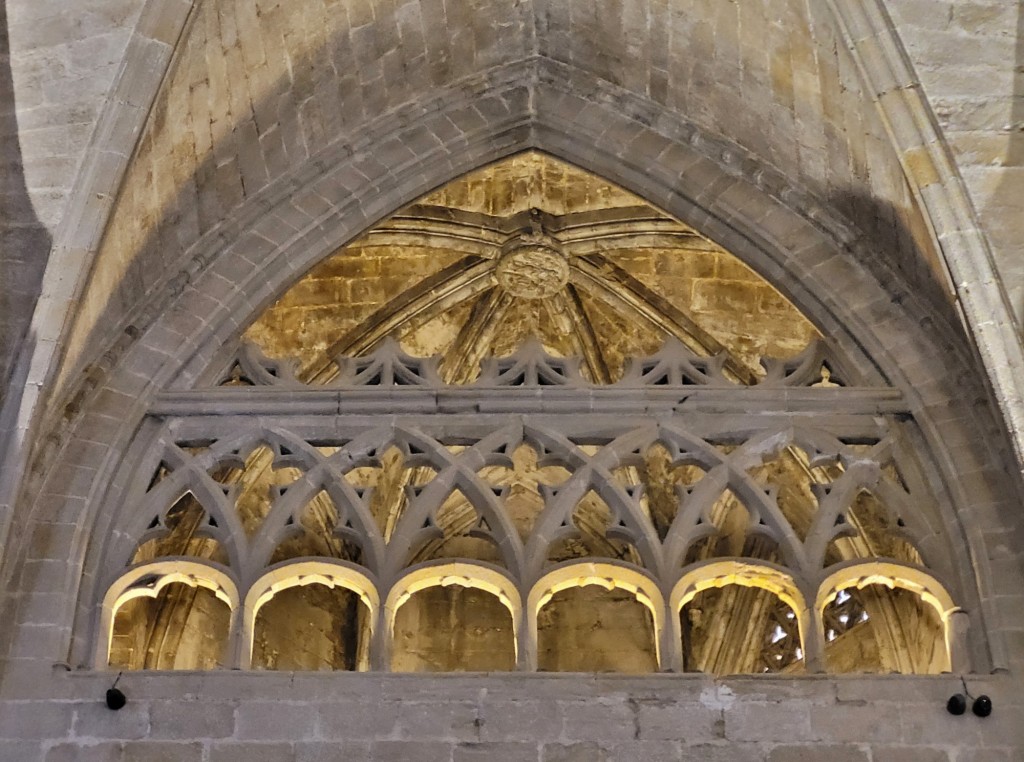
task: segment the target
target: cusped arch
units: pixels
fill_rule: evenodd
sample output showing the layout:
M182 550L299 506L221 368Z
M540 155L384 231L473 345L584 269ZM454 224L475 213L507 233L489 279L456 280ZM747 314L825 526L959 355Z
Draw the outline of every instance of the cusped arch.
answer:
M242 633L240 655L240 667L247 668L251 665L253 649L256 618L261 607L280 591L299 586L318 584L329 588L340 587L355 593L369 611L368 621L372 632L380 609L380 599L376 582L364 571L353 565L337 559L301 559L274 567L254 581L246 593L242 615Z
M891 589L898 588L913 593L935 610L942 624L946 649L943 671L949 671L953 664L963 665L969 661L965 652L967 633L963 631L967 623L956 616L962 612L945 587L938 579L922 569L904 564L888 561L865 561L846 564L823 579L818 588L815 601L815 612L820 615L827 605L833 601L841 590L853 587L861 589L870 585L882 585Z
M656 426L646 426L610 441L591 457L563 435L534 426L526 433L526 439L541 443L551 456L573 466L572 476L547 498L545 507L538 517L526 551L529 573L535 577L541 575L550 545L571 521L575 508L592 491L602 498L622 526L611 526L612 531L636 545L645 566L658 573L663 567L662 547L652 523L641 511L636 500L611 474L614 469L637 461L637 452L657 440Z
M537 620L540 610L559 592L569 589L594 585L609 591L617 589L626 590L650 611L654 624L656 657L659 668L663 667L663 634L665 630L665 602L663 594L656 581L643 571L622 563L587 561L563 564L547 573L534 583L528 593L526 607L526 630L533 636L537 631ZM535 667L537 659L537 641L531 641L527 646L526 663Z
M354 167L356 160L339 150L319 157L316 165L299 169L310 174L288 201L266 210L228 247L212 240L199 241L194 252L204 264L177 298L177 309L161 314L124 359L109 383L120 393L144 398L162 387L189 388L223 349L237 339L241 315L257 315L292 279L389 212L473 167L528 148L539 148L599 174L691 222L777 283L785 281L790 296L833 338L838 349L868 376L894 378L904 389L914 389L911 402L920 413L948 404L934 359L927 350L931 340L900 305L893 305L885 289L843 249L842 237L812 219L810 210L790 205L707 151L718 144L678 139L680 135L699 135L700 130L663 109L660 133L598 100L587 100L553 82L542 83L545 92L534 115L505 107L477 130L462 136L456 155L443 152L450 139L426 146L418 160L382 169L371 181L345 191L345 200L378 189L372 205L362 208L346 201L326 212L306 215L285 228L284 215L294 218L308 193L308 208L324 208L312 188L316 183L321 191ZM911 346L898 354L853 305L878 304L881 321L908 327ZM425 130L441 135L447 107L438 107L403 126L397 116L388 127L394 137ZM829 292L830 271L817 266L834 262L850 278L842 295ZM167 355L166 336L187 336L155 372L150 369L154 352ZM964 570L963 590L973 588L966 550L951 542L951 552L960 554L955 567ZM579 106L579 118L569 125L552 108L556 100ZM946 417L941 424L958 432L965 421ZM230 295L219 294L225 281L235 285ZM959 524L946 504L947 526ZM258 275L251 272L253 261L261 264ZM971 505L962 492L956 500ZM215 292L218 306L209 310ZM452 109L461 102L453 93ZM932 428L932 443L941 442Z
M454 490L460 490L474 508L488 523L494 533L492 537L507 567L513 575L520 576L524 565L524 553L522 541L502 507L500 500L491 487L480 478L478 471L495 460L495 451L502 445L514 446L520 440L516 429L504 427L468 447L454 456L435 439L413 430L397 432L397 439L407 445L414 441L427 462L439 467L438 475L425 486L400 519L388 548L388 575L397 575L412 561L411 556L424 534L437 527L425 528L441 505Z
M389 645L392 638L396 617L399 609L416 593L433 587L454 585L481 590L495 596L511 615L515 647L518 652L522 635L523 611L522 599L516 583L504 573L493 567L460 561L454 562L429 562L417 566L395 581L388 592L384 605L384 621Z
M177 559L169 558L134 567L120 576L108 587L100 605L96 642L93 663L98 669L106 665L111 643L115 617L121 606L130 600L141 597L156 598L168 584L179 583L208 589L230 608L233 623L237 618L240 605L239 589L236 582L226 570L190 559Z
M730 559L702 563L687 569L673 586L669 594L668 607L670 615L671 655L678 670L683 666L682 637L678 629L680 612L701 591L733 585L766 590L775 595L793 611L797 619L801 647L811 663L812 668L818 668L816 654L810 639L814 632L814 612L808 605L806 595L792 574L780 567L764 563Z

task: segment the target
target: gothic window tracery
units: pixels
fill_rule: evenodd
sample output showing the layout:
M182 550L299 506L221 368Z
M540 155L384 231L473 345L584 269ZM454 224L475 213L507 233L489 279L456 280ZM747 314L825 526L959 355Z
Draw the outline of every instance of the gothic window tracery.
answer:
M156 401L130 470L143 474L105 551L114 562L98 614L96 662L118 668L453 671L704 671L716 674L819 671L934 672L949 668L948 619L957 610L918 547L930 528L915 506L933 500L911 450L907 409L897 391L844 365L817 330L776 290L723 249L626 192L540 154L524 154L457 180L400 212L314 269L250 326L236 351L191 389L169 389Z

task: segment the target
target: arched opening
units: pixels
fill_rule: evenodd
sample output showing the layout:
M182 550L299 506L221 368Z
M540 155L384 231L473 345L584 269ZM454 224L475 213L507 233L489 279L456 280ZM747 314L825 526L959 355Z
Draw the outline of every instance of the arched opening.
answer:
M103 604L101 626L107 636L99 643L103 663L112 668L128 670L208 670L230 667L230 635L233 621L233 610L237 605L233 585L222 572L192 562L167 560L135 568L121 576L110 588Z
M283 588L259 608L254 621L252 659L251 668L287 671L307 670L316 671L355 671L369 669L369 649L370 611L357 592L341 587L330 587L319 583Z
M758 587L732 584L703 590L694 595L679 611L683 653L683 666L686 671L702 672L715 675L778 673L798 674L803 672L803 649L801 645L798 615L790 606L769 590Z
M623 379L629 358L655 354L670 336L702 356L724 352L726 374L749 383L765 375L760 357L796 355L821 334L775 288L719 245L623 189L541 152L529 151L467 174L407 207L314 267L248 328L244 339L304 383L321 384L358 371L347 357L363 355L390 336L409 357L441 357L437 371L448 384L467 384L479 377L481 359L511 356L531 339L555 357L579 357L581 377L600 385ZM238 366L220 370L225 384L247 377Z
M439 584L416 592L403 603L395 615L393 634L391 670L395 672L489 672L512 671L516 664L516 646L512 614L496 595L481 589L453 584L443 586Z
M272 572L247 592L239 664L267 669L392 669L398 671L485 671L513 669L639 673L683 668L721 674L803 670L807 628L823 610L805 607L796 589L812 589L824 566L898 552L878 539L903 519L856 495L867 485L905 505L912 496L891 450L889 436L907 423L900 397L871 374L872 387L831 348L818 329L770 283L697 230L610 183L540 152L528 152L476 170L402 209L304 274L249 324L234 352L211 363L192 388L163 395L168 472L157 477L197 484L220 518L213 522L197 501L149 527L171 535L187 557L210 552L199 532L221 537L242 569ZM174 433L194 400L217 405L217 416L195 417L187 440ZM685 404L702 413L698 426L678 411ZM534 590L524 617L517 601L523 589ZM273 413L272 425L251 418L254 409ZM659 600L674 589L671 608ZM813 669L823 656L815 644Z
M657 638L652 611L630 591L614 588L610 590L594 585L567 587L553 594L537 615L538 670L548 672L609 672L629 674L651 673L658 671Z

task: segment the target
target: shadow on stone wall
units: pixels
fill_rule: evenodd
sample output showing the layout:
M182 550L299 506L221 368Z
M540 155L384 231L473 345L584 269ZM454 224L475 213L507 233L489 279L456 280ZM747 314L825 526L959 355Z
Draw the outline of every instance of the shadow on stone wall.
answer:
M1009 172L1014 168L1024 168L1024 0L1018 0L1017 7L1016 42L1016 51L1011 92L1012 103L1008 127L1009 133L1007 150L1004 166ZM996 204L1007 213L1021 214L1021 206L1024 202L1024 197L1021 192L1024 182L1019 180L1015 182L1012 176L1006 178L999 185L995 194ZM1024 320L1024 297L1019 297L1011 306L1017 317L1018 323Z
M50 234L37 218L26 186L19 139L11 65L6 0L0 3L0 406L9 398L8 382L39 294L44 270L51 245Z
M1011 115L1011 134L1008 155L1008 162L1010 166L1024 166L1024 0L1019 0L1018 5L1018 13L1016 35L1016 62L1014 73L1012 90L1013 104Z

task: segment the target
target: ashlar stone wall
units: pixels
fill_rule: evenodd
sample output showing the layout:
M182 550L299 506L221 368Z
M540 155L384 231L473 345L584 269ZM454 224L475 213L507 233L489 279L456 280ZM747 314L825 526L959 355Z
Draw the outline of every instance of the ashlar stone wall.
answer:
M944 706L949 696L963 689L955 677L731 678L717 681L700 675L617 676L519 675L412 676L357 674L246 673L125 675L118 684L128 697L128 706L114 713L102 701L113 674L60 674L53 676L60 696L39 695L0 705L0 759L21 762L357 762L676 762L1017 762L1024 747L1024 701L1007 675L970 679L971 693L991 695L995 708L991 717L950 716Z

